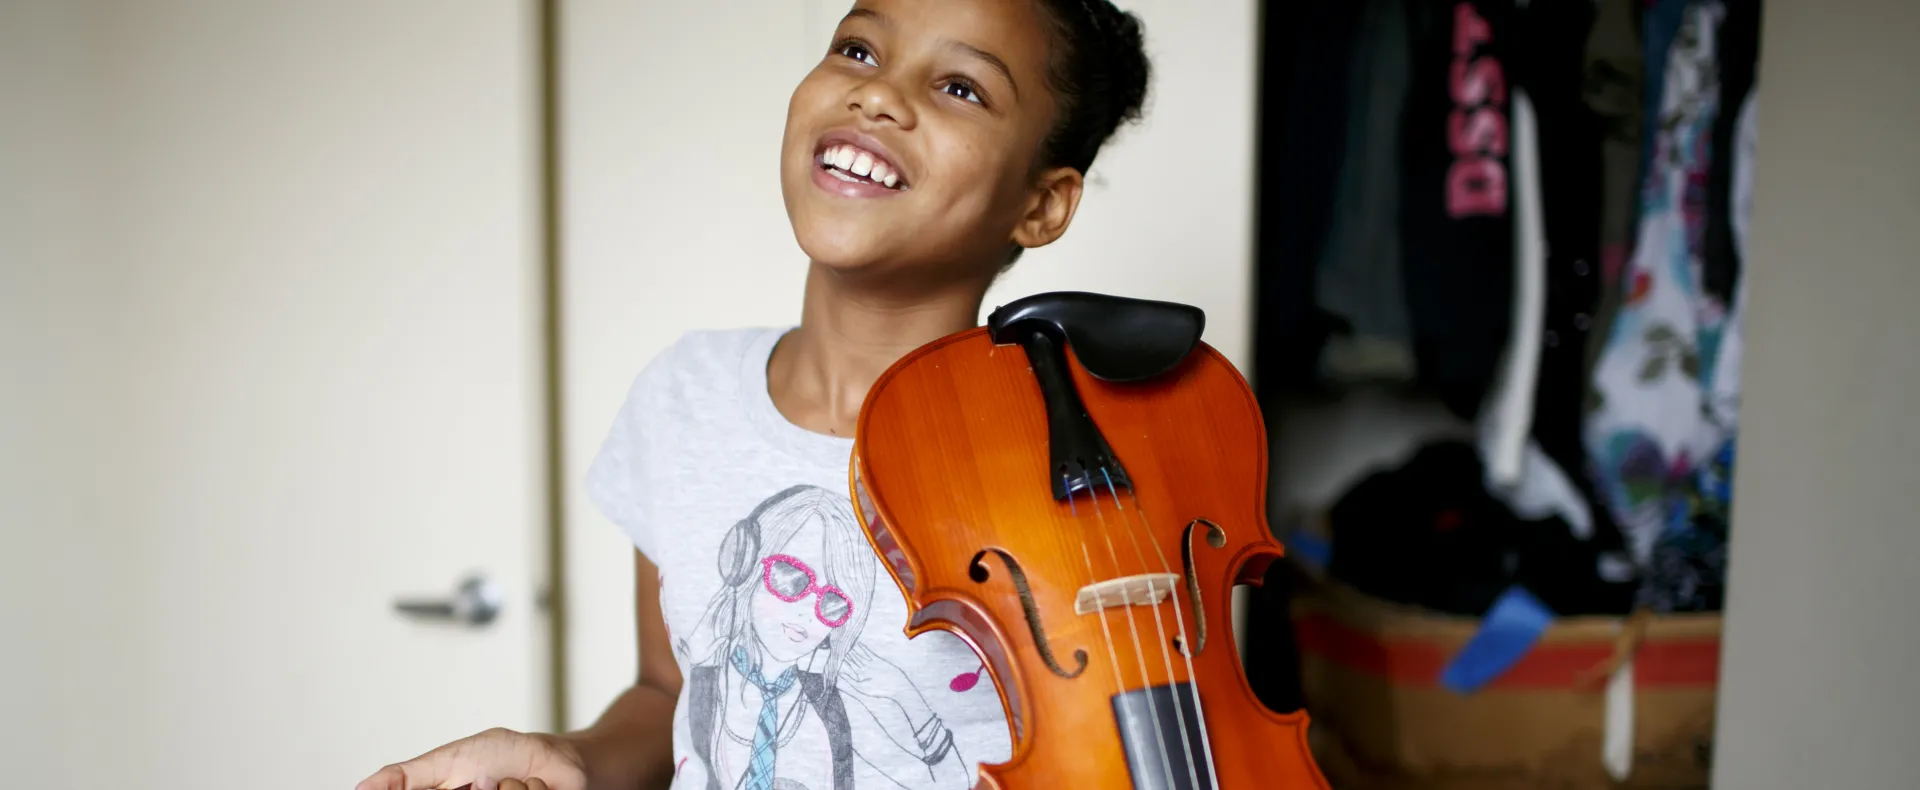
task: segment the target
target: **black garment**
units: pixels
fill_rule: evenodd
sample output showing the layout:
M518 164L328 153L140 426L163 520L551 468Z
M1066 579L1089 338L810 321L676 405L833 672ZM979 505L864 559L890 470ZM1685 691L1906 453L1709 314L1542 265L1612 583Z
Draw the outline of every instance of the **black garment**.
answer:
M1411 8L1413 78L1403 129L1402 254L1412 331L1413 353L1419 377L1458 417L1474 418L1491 384L1509 338L1514 287L1510 86L1512 0L1423 0Z
M1312 385L1320 345L1327 333L1327 320L1315 307L1315 266L1321 255L1345 147L1345 122L1351 53L1359 23L1361 4L1352 0L1304 0L1270 6L1266 12L1258 147L1260 192L1257 199L1256 335L1253 383L1262 396Z
M1755 83L1758 54L1761 0L1725 0L1726 13L1716 40L1720 93L1718 111L1713 127L1708 180L1708 201L1702 253L1702 273L1705 290L1731 306L1741 267L1731 222L1733 212L1731 180L1735 165L1736 132L1742 108Z
M1402 285L1399 234L1400 139L1403 115L1412 74L1408 0L1354 0L1362 15L1350 57L1345 151L1316 273L1317 305L1370 344L1390 344L1406 351L1408 346L1408 308ZM1324 349L1320 374L1328 379L1352 381L1385 380L1404 381L1415 373L1408 365L1352 364L1352 357L1342 360L1336 343Z
M1606 508L1599 503L1589 475L1584 441L1585 401L1591 378L1589 348L1601 297L1600 257L1605 173L1604 149L1607 125L1585 96L1587 52L1583 49L1596 21L1593 3L1535 2L1517 13L1514 21L1513 74L1534 107L1540 168L1542 211L1546 245L1545 302L1531 433L1543 452L1565 472L1593 510L1596 540L1614 549L1625 545Z
M1574 537L1568 525L1558 517L1523 522L1484 489L1482 464L1475 446L1458 442L1442 442L1422 447L1404 467L1370 475L1344 495L1330 512L1332 544L1328 573L1361 591L1378 598L1465 616L1481 616L1502 592L1514 584L1524 585L1558 615L1625 614L1632 606L1635 582L1606 582L1599 576L1600 545Z

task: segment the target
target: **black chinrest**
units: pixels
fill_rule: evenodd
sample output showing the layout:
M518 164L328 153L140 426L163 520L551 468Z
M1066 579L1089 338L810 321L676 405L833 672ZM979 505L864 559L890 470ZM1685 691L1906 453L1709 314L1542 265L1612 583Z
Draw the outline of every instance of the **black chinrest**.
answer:
M1205 325L1204 311L1191 305L1082 292L1050 292L1025 297L993 310L988 321L989 336L997 344L1020 344L1034 331L1051 335L1071 348L1088 373L1102 380L1121 382L1139 381L1157 376L1174 369L1198 344Z

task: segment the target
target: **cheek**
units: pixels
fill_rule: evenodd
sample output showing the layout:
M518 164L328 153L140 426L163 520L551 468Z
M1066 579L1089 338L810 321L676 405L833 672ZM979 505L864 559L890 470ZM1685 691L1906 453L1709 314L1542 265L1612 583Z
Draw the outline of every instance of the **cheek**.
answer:
M815 69L796 86L790 97L785 129L784 147L790 150L811 145L809 133L821 125L820 120L822 114L833 110L838 103L837 96L844 95L845 89L837 86L835 76L821 69Z
M1008 148L977 134L955 134L932 149L930 159L934 164L938 183L942 185L941 202L951 218L971 224L1018 215L1023 189L1021 172L1015 168Z

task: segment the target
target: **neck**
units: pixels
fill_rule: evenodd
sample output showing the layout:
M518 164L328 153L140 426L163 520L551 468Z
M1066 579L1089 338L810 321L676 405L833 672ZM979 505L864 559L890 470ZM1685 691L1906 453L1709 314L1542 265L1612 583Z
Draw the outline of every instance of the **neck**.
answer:
M870 387L889 366L911 351L931 341L975 326L990 279L982 278L950 282L931 287L905 288L858 281L816 263L809 268L800 326L780 341L768 366L769 393L783 414L797 425L821 433L851 437L860 408Z

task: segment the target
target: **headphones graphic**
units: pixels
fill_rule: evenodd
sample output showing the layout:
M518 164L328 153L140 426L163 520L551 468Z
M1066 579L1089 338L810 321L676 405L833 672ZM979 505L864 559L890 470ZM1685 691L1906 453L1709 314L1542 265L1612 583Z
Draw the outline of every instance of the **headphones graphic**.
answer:
M760 565L761 532L760 519L766 511L804 491L816 489L816 486L801 484L787 488L761 502L744 518L734 524L723 538L717 558L718 570L725 585L730 588L743 584L753 577Z

